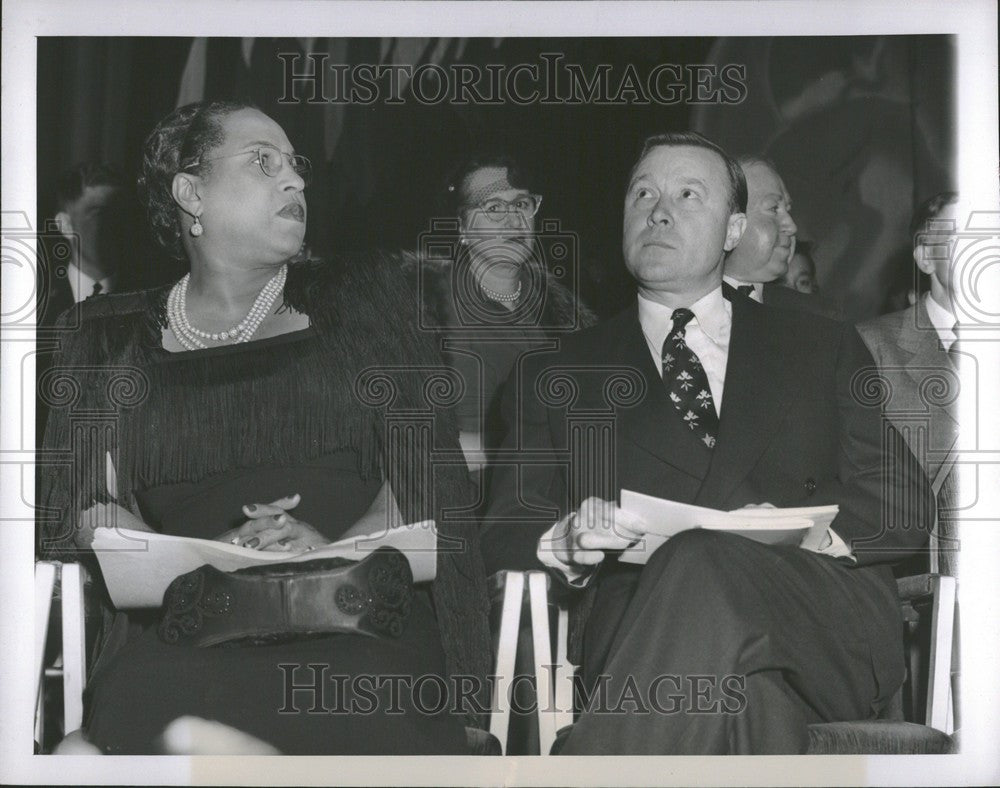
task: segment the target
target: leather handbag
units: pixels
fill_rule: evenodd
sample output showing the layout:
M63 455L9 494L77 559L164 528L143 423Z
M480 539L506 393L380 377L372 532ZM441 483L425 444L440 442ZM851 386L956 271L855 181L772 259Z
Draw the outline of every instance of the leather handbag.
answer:
M165 592L163 615L157 632L165 643L203 647L222 645L264 645L311 637L344 633L393 638L401 637L409 620L413 594L413 581L409 562L397 548L381 547L359 562L336 558L270 564L225 572L207 564L176 578Z

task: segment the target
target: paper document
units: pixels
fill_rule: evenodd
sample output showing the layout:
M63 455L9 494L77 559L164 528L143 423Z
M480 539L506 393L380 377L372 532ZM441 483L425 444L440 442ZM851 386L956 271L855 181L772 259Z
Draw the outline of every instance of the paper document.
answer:
M694 528L703 528L735 534L766 544L781 545L798 545L808 549L817 549L823 542L829 527L839 510L837 505L813 507L740 509L728 512L670 501L627 490L621 490L621 508L642 518L647 524L648 532L640 542L624 551L619 560L626 563L645 564L653 552L673 535Z
M372 535L354 537L306 552L293 553L259 551L219 541L173 536L121 528L96 528L92 545L112 600L117 608L145 608L162 606L165 590L175 578L208 563L223 571L233 571L241 568L276 563L309 561L322 558L340 557L352 560L361 560L379 547L388 546L398 549L407 557L416 583L433 580L436 574L436 528L433 520L381 531Z

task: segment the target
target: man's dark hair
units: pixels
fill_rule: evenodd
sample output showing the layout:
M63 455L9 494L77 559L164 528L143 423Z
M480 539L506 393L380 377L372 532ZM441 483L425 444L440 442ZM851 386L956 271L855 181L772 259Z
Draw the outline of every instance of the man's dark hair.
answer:
M958 193L953 191L943 191L934 195L920 204L913 214L910 225L910 236L914 246L916 246L919 234L925 231L928 222L939 217L945 207L958 201Z
M740 212L745 213L747 206L747 186L745 176L741 167L729 154L718 145L697 132L685 131L662 133L646 138L628 177L630 183L639 164L652 149L663 146L686 146L702 148L713 152L721 157L728 173L731 186L730 197L730 209L732 213Z
M109 186L121 189L125 186L125 179L117 169L112 165L105 163L86 162L78 165L67 171L60 177L56 189L56 211L66 210L70 204L79 199L87 187Z

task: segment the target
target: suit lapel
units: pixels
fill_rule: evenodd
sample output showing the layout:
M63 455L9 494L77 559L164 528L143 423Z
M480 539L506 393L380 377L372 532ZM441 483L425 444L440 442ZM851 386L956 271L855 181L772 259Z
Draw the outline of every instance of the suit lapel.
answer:
M747 474L779 429L785 413L782 403L782 392L794 392L795 369L801 368L796 359L789 357L788 345L779 342L783 328L780 310L766 308L749 299L736 297L732 299L733 318L718 438L712 456L709 470L695 500L696 504L712 506L726 500Z
M907 373L916 385L918 393L923 390L929 376L935 370L943 369L948 371L958 379L945 351L941 348L938 335L931 322L922 299L917 305L905 314L896 342L900 349L912 355L904 365ZM957 425L953 408L939 407L940 412L954 424ZM920 406L927 407L922 396Z
M646 384L646 394L636 406L619 410L618 417L622 438L635 444L661 460L690 475L703 479L708 469L710 454L683 423L668 399L659 370L655 367L638 319L638 306L632 306L608 335L615 345L608 349L608 357L622 359L625 364L640 371Z

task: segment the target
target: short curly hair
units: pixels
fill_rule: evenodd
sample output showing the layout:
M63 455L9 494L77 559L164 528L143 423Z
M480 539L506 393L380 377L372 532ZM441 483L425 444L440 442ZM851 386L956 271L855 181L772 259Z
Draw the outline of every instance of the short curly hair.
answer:
M178 208L172 196L173 177L181 170L183 162L198 159L224 142L225 135L221 122L229 114L245 109L257 109L252 104L236 101L194 102L176 109L157 124L144 142L141 173L138 179L138 192L140 200L146 210L153 234L159 243L176 259L184 259ZM204 173L209 169L207 163L188 168L189 172Z

